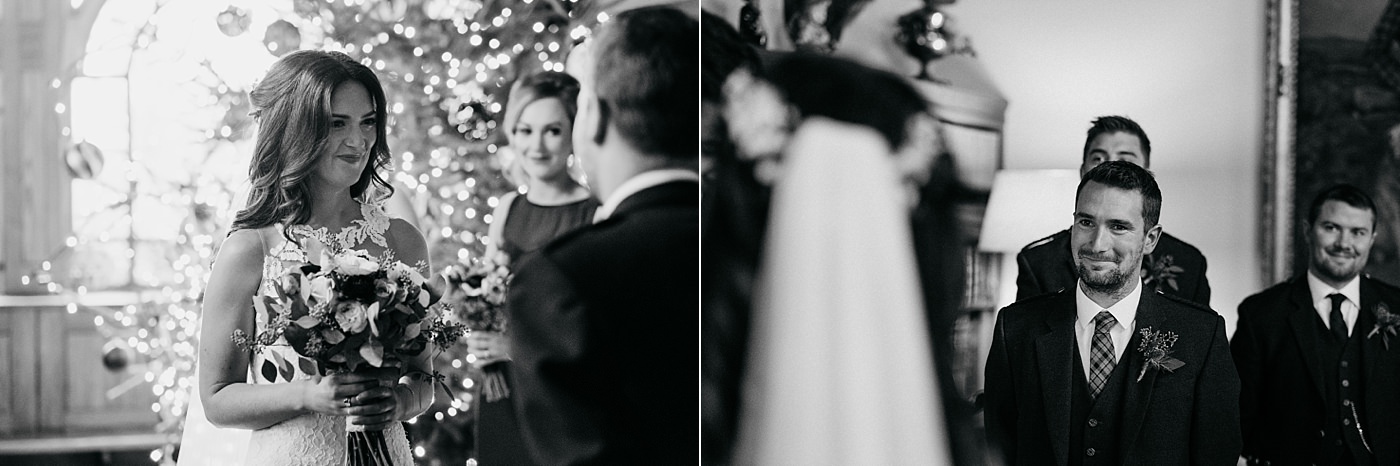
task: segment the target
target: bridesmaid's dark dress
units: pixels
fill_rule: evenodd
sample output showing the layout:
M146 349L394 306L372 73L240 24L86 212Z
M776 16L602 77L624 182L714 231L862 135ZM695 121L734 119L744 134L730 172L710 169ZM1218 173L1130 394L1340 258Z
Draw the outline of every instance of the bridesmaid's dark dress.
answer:
M556 206L541 206L529 202L523 194L515 197L511 203L502 234L500 250L509 256L512 264L518 263L521 257L542 247L555 238L576 228L591 223L599 203L591 197L580 201ZM478 464L482 466L507 466L536 464L529 458L510 398L505 398L491 403L482 398L479 405L478 434ZM498 362L487 367L500 371L504 374L507 386L513 387L515 382L509 362Z

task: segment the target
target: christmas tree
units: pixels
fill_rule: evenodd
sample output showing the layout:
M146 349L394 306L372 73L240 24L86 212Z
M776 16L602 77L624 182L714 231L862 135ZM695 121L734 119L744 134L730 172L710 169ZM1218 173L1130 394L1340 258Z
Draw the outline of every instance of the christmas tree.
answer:
M387 96L389 145L393 158L387 178L397 190L389 205L411 206L395 212L416 223L427 238L434 270L480 256L486 247L490 214L502 195L517 188L501 174L500 152L507 142L497 126L511 85L516 79L543 70L562 71L570 50L608 16L589 0L293 0L274 7L280 18L253 20L246 1L234 0L206 23L228 38L258 37L273 58L298 49L337 50L358 59L378 73ZM197 127L209 152L184 171L143 168L142 147L129 148L130 162L140 173L126 186L105 189L125 190L122 201L92 215L125 217L127 226L144 224L140 212L130 206L135 199L156 198L177 209L189 206L176 234L158 239L139 238L134 232L121 239L131 270L116 279L98 279L112 275L89 269L104 266L93 246L108 243L104 227L79 228L65 250L54 255L74 257L68 274L50 274L50 262L25 278L48 284L49 292L84 294L87 288L136 290L141 304L115 308L69 304L69 312L92 312L98 329L110 339L103 361L114 370L129 368L136 374L125 390L147 382L160 401L151 407L161 420L158 428L177 441L192 389L199 306L213 257L239 201L238 186L200 174L212 162L228 162L230 151L248 151L254 133L245 83L229 81L231 70L203 61L189 83L205 108L223 111L208 121L188 121L189 130ZM413 449L422 464L466 464L474 454L473 378L480 375L468 365L463 345L434 361L454 395L438 392L436 404L409 426ZM133 50L153 54L165 51L159 31L173 24L155 20L168 7L185 7L181 1L152 1L150 19L132 23ZM93 171L77 178L93 178L100 169L101 151L77 141L70 150L73 160L95 160ZM170 463L174 444L151 453L154 461Z
M489 240L486 235L492 211L503 194L517 188L502 175L498 153L506 142L498 127L512 81L542 70L564 71L564 61L573 44L587 34L589 26L606 17L577 18L588 6L571 0L541 0L469 1L424 0L340 1L296 0L294 6L301 23L280 22L267 29L264 41L275 55L298 46L343 51L377 71L385 88L390 117L389 144L394 156L392 181L401 199L409 199L429 246L434 268L480 256ZM466 363L464 347L441 355L435 363L456 395L438 394L438 403L409 427L415 453L427 464L465 464L475 451L472 406L475 371Z

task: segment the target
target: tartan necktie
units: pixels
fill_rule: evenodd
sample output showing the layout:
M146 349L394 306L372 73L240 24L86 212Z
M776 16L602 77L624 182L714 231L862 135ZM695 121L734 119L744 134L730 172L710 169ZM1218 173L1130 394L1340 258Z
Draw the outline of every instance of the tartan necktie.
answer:
M1090 372L1088 376L1088 381L1092 396L1096 398L1104 386L1116 363L1113 344L1109 331L1117 322L1111 313L1105 310L1097 314L1094 319L1095 331L1092 338L1090 356Z
M1346 297L1338 293L1334 293L1327 296L1332 301L1329 323L1330 329L1337 342L1345 342L1348 338L1348 330L1345 322L1343 318L1341 309L1342 303L1346 301Z

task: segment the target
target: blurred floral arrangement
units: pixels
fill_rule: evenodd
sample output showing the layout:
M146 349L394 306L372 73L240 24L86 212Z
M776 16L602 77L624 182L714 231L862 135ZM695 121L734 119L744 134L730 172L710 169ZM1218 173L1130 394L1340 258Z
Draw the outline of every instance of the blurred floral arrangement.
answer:
M458 263L447 266L442 273L446 283L442 301L452 309L454 314L465 326L468 331L483 331L501 333L508 331L508 319L506 315L505 304L511 275L507 256L499 251L494 251L465 263ZM508 396L509 392L502 373L492 365L483 368L482 395L489 401L497 401Z

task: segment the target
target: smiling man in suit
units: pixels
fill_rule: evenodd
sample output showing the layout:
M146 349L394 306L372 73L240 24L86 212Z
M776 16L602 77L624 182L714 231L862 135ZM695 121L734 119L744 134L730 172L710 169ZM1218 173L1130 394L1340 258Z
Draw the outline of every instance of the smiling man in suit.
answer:
M1144 254L1142 279L1150 289L1181 297L1208 307L1211 291L1206 275L1207 261L1197 248L1162 231L1152 254ZM1077 279L1075 263L1071 255L1070 230L1064 230L1026 245L1017 255L1017 300L1073 287ZM1121 116L1103 116L1094 120L1087 134L1080 166L1081 177L1091 169L1105 162L1123 160L1145 168L1150 168L1151 145L1146 133L1135 121Z
M1241 411L1245 455L1256 464L1288 465L1297 464L1357 465L1400 464L1400 392L1400 360L1389 346L1400 327L1400 289L1362 275L1376 234L1375 204L1365 192L1344 183L1322 191L1310 206L1305 236L1310 255L1307 272L1245 299L1239 306L1240 319L1231 345L1242 382Z
M1152 252L1160 238L1161 193L1149 171L1123 160L1101 164L1081 177L1069 240L1078 279L1075 287L1017 302L1000 311L986 368L985 419L989 444L1010 465L1090 465L1094 464L1173 465L1221 465L1234 463L1241 449L1238 410L1239 380L1232 363L1222 318L1208 308L1155 291L1146 291L1139 277L1142 257Z

